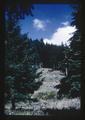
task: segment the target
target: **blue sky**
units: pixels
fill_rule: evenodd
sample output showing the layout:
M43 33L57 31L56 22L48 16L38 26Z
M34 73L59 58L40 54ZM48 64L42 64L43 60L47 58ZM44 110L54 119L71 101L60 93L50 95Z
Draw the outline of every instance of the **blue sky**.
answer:
M74 27L70 26L71 19L72 17L71 15L73 10L72 9L70 5L68 4L34 4L34 10L33 8L32 12L34 16L29 16L25 17L25 19L24 20L20 20L21 32L22 33L28 33L28 36L34 40L38 38L39 39L43 38L45 43L50 43L60 45L62 41L64 44L67 40L68 39L73 35L69 34L75 31L75 25Z

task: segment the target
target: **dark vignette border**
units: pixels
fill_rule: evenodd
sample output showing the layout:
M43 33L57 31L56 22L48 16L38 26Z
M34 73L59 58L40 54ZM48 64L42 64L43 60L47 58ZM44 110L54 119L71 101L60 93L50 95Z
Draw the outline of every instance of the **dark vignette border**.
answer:
M60 120L69 119L73 120L73 119L77 120L78 119L83 119L84 115L84 110L85 102L84 98L85 96L84 92L85 82L84 80L85 76L84 78L85 72L84 73L85 69L85 61L84 56L85 58L84 50L85 46L84 35L85 37L84 30L84 17L83 19L84 14L83 7L84 9L83 2L82 0L30 0L28 1L32 3L33 4L52 4L52 3L56 4L60 3L58 4L67 4L65 3L72 4L80 4L81 14L81 37L82 35L81 40L81 61L82 59L81 64L82 62L81 69L81 91L80 89L81 93L81 111L69 113L65 113L64 111L61 112L59 111L56 116L11 116L13 115L9 116L8 114L8 116L4 114L4 86L5 88L4 83L4 78L5 74L4 69L5 68L4 65L5 48L4 44L5 36L5 23L4 25L5 21L4 14L5 1L3 0L3 3L0 3L1 7L0 5L1 10L0 11L0 15L1 19L0 26L1 29L0 29L2 33L1 35L0 46L0 69L1 67L0 74L0 118L2 118L2 120L6 119L9 120L9 119L12 120L17 120L15 119L20 120L18 119L23 120L27 119L29 120L33 120L31 119L36 120L40 119L43 120L47 119L50 120L54 120L58 119Z

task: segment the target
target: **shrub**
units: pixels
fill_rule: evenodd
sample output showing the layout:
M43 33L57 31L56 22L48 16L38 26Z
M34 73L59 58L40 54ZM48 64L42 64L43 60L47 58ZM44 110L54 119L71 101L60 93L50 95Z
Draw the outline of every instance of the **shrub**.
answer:
M38 94L38 98L41 99L46 99L44 100L48 99L52 99L55 98L55 94L56 96L55 92L51 91L53 92L40 93Z

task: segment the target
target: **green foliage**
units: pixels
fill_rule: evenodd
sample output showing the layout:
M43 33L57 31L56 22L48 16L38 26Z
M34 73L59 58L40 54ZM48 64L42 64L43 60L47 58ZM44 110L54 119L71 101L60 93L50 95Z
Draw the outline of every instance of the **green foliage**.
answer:
M60 89L58 93L58 98L61 99L62 97L66 97L71 98L80 97L80 75L73 75L69 77L69 75L67 78L63 78L61 81L61 85L59 85L59 89Z
M69 90L71 89L71 85L69 81L69 79L68 81L66 77L66 80L64 77L61 81L61 85L59 85L58 89L59 87L59 89L57 97L59 99L64 98L62 97L68 97L69 96ZM68 95L68 96L67 96L67 95Z
M48 92L42 93L43 92L38 93L38 94L37 98L39 99L48 100L46 99L51 99L55 98L55 94L56 96L55 92L51 91L52 92Z
M29 15L33 16L32 11L33 7L34 8L31 3L30 1L24 0L25 1L22 0L18 1L14 0L16 1L6 0L5 3L5 8L8 19L16 19L14 20L19 19L25 19L23 18L27 15Z
M51 68L56 69L62 69L58 66L62 63L62 61L64 58L64 52L63 52L65 48L66 47L62 44L61 46L46 44L44 44L43 40L38 41L40 40L34 40L33 42L35 46L37 51L39 54L40 60L43 64L43 67Z
M81 56L80 58L81 53L80 46L81 46L81 42L80 37L81 39L80 30L80 20L79 22L80 16L79 17L80 13L80 10L78 5L76 5L78 6L74 5L75 10L73 14L73 16L72 23L70 23L74 26L75 25L77 29L73 36L69 41L70 41L70 44L67 56L68 62L68 75L65 79L64 77L64 80L61 80L61 85L59 86L60 88L59 93L58 95L60 99L62 96L66 96L74 98L75 97L80 97L80 75L81 69L80 71L81 67Z
M55 98L56 95L55 92L48 92L46 97L47 99L51 99Z
M9 99L11 99L13 94L14 98L20 100L21 98L24 99L26 98L26 94L28 96L29 94L34 92L34 90L38 89L41 84L40 82L35 82L36 74L36 70L35 65L33 68L32 66L36 64L35 61L36 58L37 60L38 55L35 50L35 53L34 51L34 47L31 40L27 37L27 34L21 35L20 31L20 27L16 24L18 23L14 21L10 22L12 23L6 22L6 28L7 34L6 32L7 41L5 47L5 54L6 52L5 59L5 74L6 72L5 81L5 88L6 96L7 100L9 95ZM20 98L18 98L19 96ZM12 91L13 89L13 92Z

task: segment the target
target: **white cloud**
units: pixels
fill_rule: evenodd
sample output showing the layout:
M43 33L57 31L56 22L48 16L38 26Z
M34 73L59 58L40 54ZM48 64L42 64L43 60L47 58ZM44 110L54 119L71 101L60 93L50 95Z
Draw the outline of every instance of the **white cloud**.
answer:
M65 43L68 44L70 43L66 42L74 35L72 33L76 31L75 25L74 27L73 27L69 25L66 25L67 23L66 24L65 22L65 26L61 27L58 28L52 35L50 39L46 38L44 39L44 43L54 44L57 45L61 45L62 41L65 45Z
M33 25L36 29L41 30L45 30L45 28L46 26L44 21L42 20L40 20L36 18L36 19L33 20Z
M68 26L69 24L69 22L68 21L60 23L65 26Z

